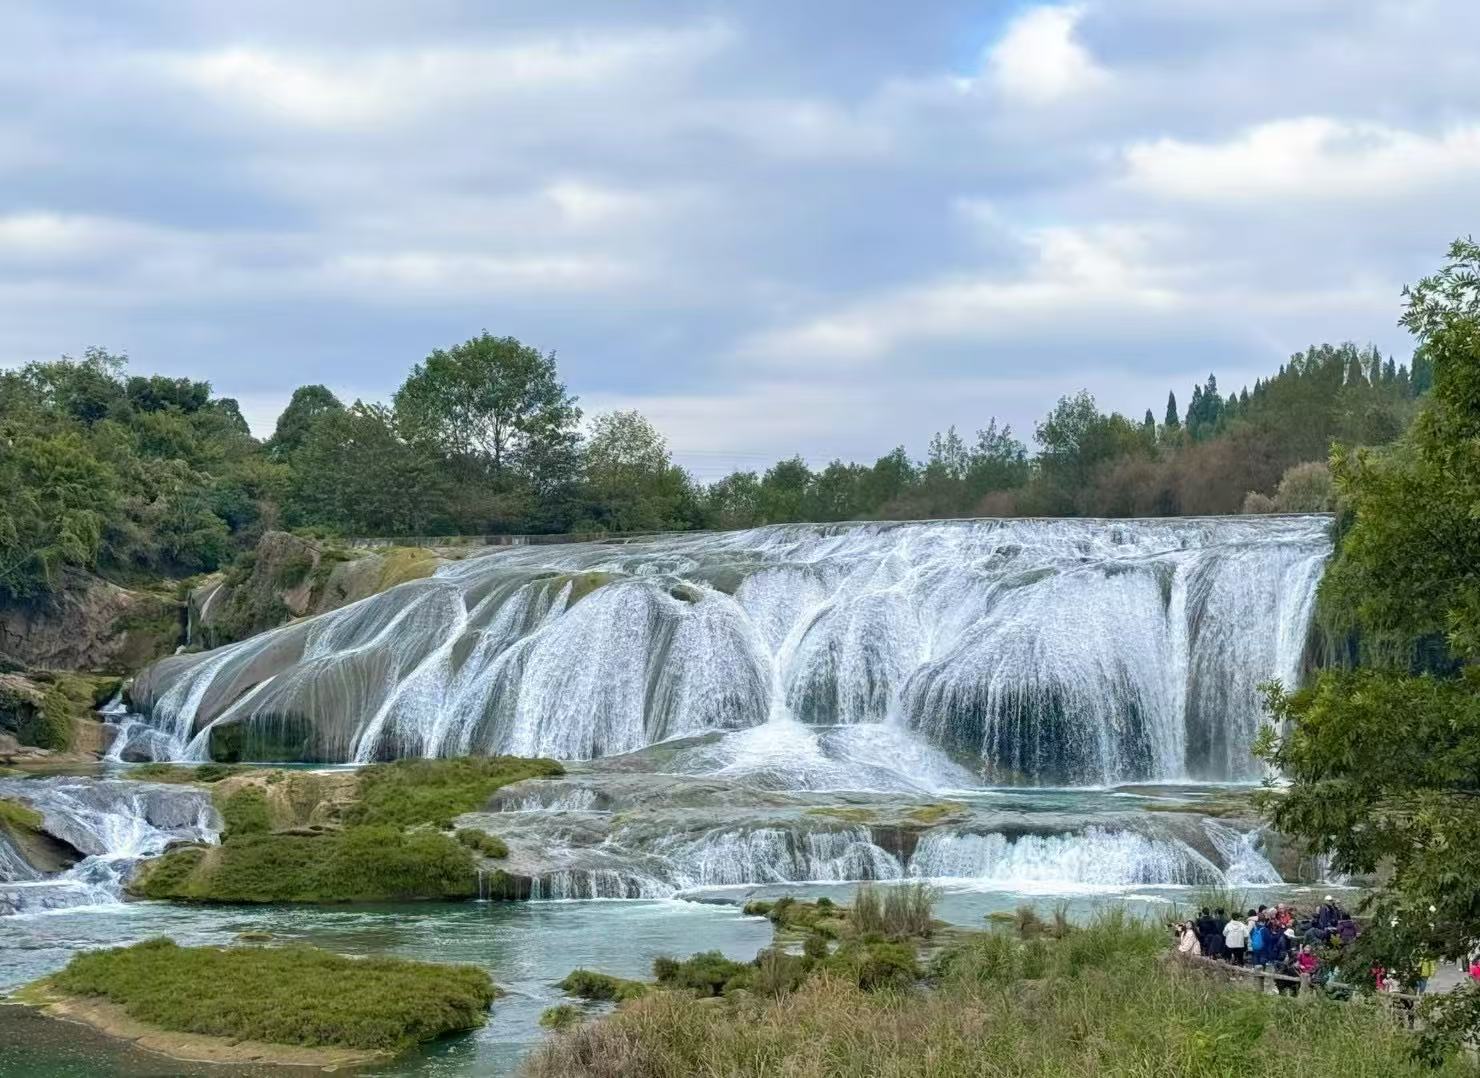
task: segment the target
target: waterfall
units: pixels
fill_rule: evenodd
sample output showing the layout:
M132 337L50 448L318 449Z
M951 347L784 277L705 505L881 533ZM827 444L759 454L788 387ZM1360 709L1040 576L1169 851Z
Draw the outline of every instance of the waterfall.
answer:
M208 793L193 787L113 780L64 777L60 778L0 780L0 796L25 802L43 817L42 830L83 855L77 863L59 875L45 876L32 868L0 839L0 913L23 913L121 902L123 887L139 862L181 842L215 842L221 825Z
M674 835L652 844L651 851L671 863L674 882L682 889L745 884L840 881L889 880L903 877L901 862L873 843L868 829L861 827L824 830L772 827L711 831L697 838Z
M1225 875L1230 886L1256 886L1282 882L1280 874L1261 852L1263 829L1259 827L1242 833L1212 818L1205 818L1202 822L1203 829L1226 864Z
M967 879L1007 886L1055 885L1122 886L1144 884L1203 885L1231 882L1223 870L1181 842L1147 837L1132 831L1111 831L1093 826L1078 834L1024 835L1012 839L999 833L980 834L937 831L924 835L910 863L910 875L925 878Z
M522 547L479 553L377 596L213 651L164 659L135 679L130 699L152 729L168 735L159 745L192 758L341 762L496 751L590 760L702 733L745 734L751 749L796 742L795 728L887 728L946 754L979 782L1033 785L1097 785L1167 779L1251 780L1260 772L1248 749L1263 717L1258 685L1272 676L1295 681L1321 570L1331 548L1328 517L1299 516L1136 520L997 520L785 526L624 542Z

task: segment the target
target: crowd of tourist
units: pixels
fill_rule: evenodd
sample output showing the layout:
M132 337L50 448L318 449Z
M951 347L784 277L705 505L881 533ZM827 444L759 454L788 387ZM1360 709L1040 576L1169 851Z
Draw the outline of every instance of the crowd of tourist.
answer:
M1297 994L1301 982L1322 984L1339 982L1339 975L1328 957L1355 940L1361 931L1355 919L1328 894L1314 912L1307 915L1286 904L1261 905L1246 912L1202 908L1195 919L1175 925L1177 951L1185 955L1207 957L1243 967L1255 967L1290 979L1276 981L1280 993ZM1399 991L1410 987L1418 994L1425 992L1434 964L1430 960L1421 965L1417 983L1400 986L1388 971L1374 970L1375 986L1382 991Z

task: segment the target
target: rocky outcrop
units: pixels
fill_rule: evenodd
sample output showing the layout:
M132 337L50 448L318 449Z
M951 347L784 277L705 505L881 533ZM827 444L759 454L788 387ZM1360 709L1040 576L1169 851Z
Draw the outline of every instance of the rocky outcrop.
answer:
M0 608L0 662L11 666L61 670L84 670L126 674L175 650L183 639L182 608L175 600L152 592L127 589L91 574L72 573L52 598L32 604Z
M229 570L206 577L187 597L190 645L211 648L241 640L302 617L333 610L378 593L398 584L430 575L445 559L432 550L421 548L393 548L374 552L346 549L283 532L266 532L256 547Z
M113 728L100 723L95 710L119 691L123 680L115 677L39 671L26 674L14 673L0 674L0 762L11 763L92 759L105 753L111 740Z

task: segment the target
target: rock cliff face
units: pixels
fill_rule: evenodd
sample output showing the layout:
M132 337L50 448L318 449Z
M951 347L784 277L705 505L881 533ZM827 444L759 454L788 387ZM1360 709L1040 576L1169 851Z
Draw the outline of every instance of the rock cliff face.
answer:
M329 611L378 593L396 584L427 576L445 559L429 549L397 548L374 552L346 550L282 532L266 532L255 549L230 570L209 576L190 592L188 600L189 644L207 649L238 641L302 617Z
M128 589L89 574L71 574L62 589L49 601L24 606L0 608L0 663L11 666L58 670L83 670L127 674L175 650L184 637L181 604L156 593Z

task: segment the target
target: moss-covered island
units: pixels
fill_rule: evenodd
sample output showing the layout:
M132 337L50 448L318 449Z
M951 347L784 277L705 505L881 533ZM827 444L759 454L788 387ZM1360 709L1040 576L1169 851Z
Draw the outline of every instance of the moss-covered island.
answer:
M480 865L506 855L507 849L496 836L452 831L453 818L484 806L497 788L516 781L564 774L560 764L550 760L508 757L400 761L326 775L275 770L251 771L194 779L208 782L225 827L220 845L178 848L147 864L129 885L137 897L205 902L306 903L407 900L461 900L478 896Z
M499 991L481 968L382 957L350 958L307 946L182 947L167 939L154 939L131 946L76 955L63 970L24 989L16 998L58 1018L82 1022L174 1058L218 1062L259 1062L333 1067L357 1064L400 1052L416 1044L482 1026Z

